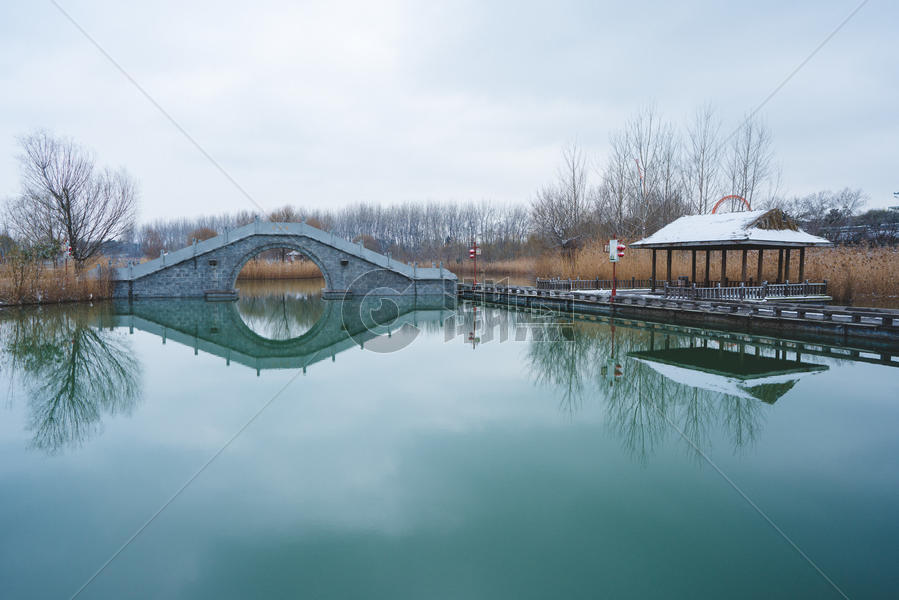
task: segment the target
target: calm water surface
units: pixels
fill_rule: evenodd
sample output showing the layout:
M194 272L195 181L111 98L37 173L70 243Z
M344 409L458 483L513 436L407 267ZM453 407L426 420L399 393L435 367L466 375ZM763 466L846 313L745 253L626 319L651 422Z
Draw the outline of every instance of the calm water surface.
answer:
M0 457L0 598L70 598L164 505L165 509L82 591L79 598L234 598L261 597L358 598L839 598L824 574L850 598L895 598L899 589L899 363L877 364L878 354L857 357L823 346L796 351L768 338L750 343L709 331L670 331L463 305L457 313L428 306L379 306L365 328L346 318L347 308L320 298L318 281L257 285L242 282L239 303L146 302L0 312ZM805 553L823 575L785 537Z

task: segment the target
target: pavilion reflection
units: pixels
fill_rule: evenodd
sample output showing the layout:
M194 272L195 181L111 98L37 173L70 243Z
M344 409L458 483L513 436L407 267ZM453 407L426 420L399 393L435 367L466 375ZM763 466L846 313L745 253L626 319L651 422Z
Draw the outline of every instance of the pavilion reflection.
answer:
M641 462L646 461L669 436L680 438L686 451L696 456L709 447L714 434L723 434L735 451L759 439L764 424L766 407L788 394L801 378L826 370L828 366L804 361L799 353L792 354L746 343L736 344L713 339L715 331L701 335L660 335L652 324L617 326L613 320L605 324L578 322L565 324L568 336L548 336L529 343L527 357L534 383L556 389L562 410L575 413L585 402L598 399L605 405L609 425L628 452Z

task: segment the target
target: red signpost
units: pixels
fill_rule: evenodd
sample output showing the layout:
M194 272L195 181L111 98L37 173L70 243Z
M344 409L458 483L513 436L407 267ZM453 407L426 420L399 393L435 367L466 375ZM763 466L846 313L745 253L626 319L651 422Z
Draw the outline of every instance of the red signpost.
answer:
M617 280L616 265L619 260L623 257L626 246L619 243L616 235L616 238L610 239L608 247L609 259L612 264L613 271L612 276L612 282L611 301L614 302L617 291Z
M474 276L473 280L475 285L477 284L477 257L481 252L475 239L472 244L472 245L469 251L469 258L475 262L473 262L474 268Z

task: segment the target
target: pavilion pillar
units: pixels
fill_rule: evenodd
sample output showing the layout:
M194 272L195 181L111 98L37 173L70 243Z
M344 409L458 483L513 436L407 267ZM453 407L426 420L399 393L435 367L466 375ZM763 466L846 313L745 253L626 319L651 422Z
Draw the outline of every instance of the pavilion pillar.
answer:
M759 247L758 252L757 275L757 280L756 285L761 285L763 274L763 249Z
M789 282L790 278L790 259L791 251L788 247L785 252L784 271L784 280Z
M704 283L707 287L709 285L710 275L710 263L711 251L706 249L705 254L705 278Z
M652 252L651 263L651 292L655 292L656 286L656 266L657 252L654 247L651 252Z
M695 283L696 277L696 251L694 248L691 252L691 284Z
M721 254L721 268L720 283L722 287L726 286L727 257L727 253L726 249L722 249Z
M781 247L778 251L778 263L777 270L776 283L782 283L783 279L783 267L784 251Z
M741 278L741 281L745 283L747 280L747 249L743 248L742 253Z
M666 280L670 285L672 277L672 249L668 248L666 252Z
M798 279L800 283L805 281L805 247L801 247L799 251L799 275Z

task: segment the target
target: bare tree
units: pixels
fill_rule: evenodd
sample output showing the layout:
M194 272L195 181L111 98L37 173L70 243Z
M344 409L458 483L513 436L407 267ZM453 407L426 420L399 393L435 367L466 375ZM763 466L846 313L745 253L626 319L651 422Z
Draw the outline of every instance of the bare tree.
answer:
M562 164L558 169L556 182L541 189L532 204L531 212L534 231L550 245L559 248L569 257L578 247L584 234L588 216L586 159L584 153L575 143L564 148L562 154Z
M165 241L161 232L157 227L149 226L144 226L141 231L139 245L143 255L150 258L158 258L166 246Z
M6 202L4 213L5 222L11 234L17 239L30 245L43 244L51 245L58 249L62 246L63 236L60 224L50 209L50 203L44 199L30 197L24 194L10 199Z
M744 197L752 206L757 200L760 204L768 200L758 196L765 184L769 184L774 173L772 140L772 134L764 123L750 116L745 120L733 137L726 164L727 173L732 193Z
M639 110L628 121L623 129L612 134L609 160L603 173L603 182L599 195L599 207L604 221L624 237L641 236L683 214L684 195L679 139L670 123L663 121L652 105Z
M705 214L718 194L719 163L721 150L719 139L720 124L711 105L707 104L697 109L687 129L687 138L684 151L683 162L684 185L689 201L689 211L695 214Z
M91 154L71 140L55 137L46 131L40 131L19 139L22 153L19 157L22 179L22 193L18 200L8 206L7 214L11 227L27 236L41 236L54 242L57 235L67 241L77 267L81 268L85 261L97 254L103 242L124 235L134 225L137 197L136 183L125 170L98 169ZM34 214L47 221L42 224L34 223Z
M816 235L824 234L830 229L843 227L849 224L853 215L861 209L867 200L865 193L860 189L852 189L848 187L836 192L826 190L791 199L782 203L782 208L792 216L801 222L806 230Z
M187 237L187 245L192 244L196 241L197 242L203 241L217 236L218 232L212 228L206 227L198 227L189 233Z
M602 181L599 192L596 197L597 201L597 210L614 235L620 234L628 238L633 234L635 229L630 222L632 216L631 207L634 203L632 199L635 194L642 195L642 191L635 188L633 173L634 165L626 135L622 132L612 134L611 141L611 150L608 161L602 175ZM639 180L635 183L639 185Z

